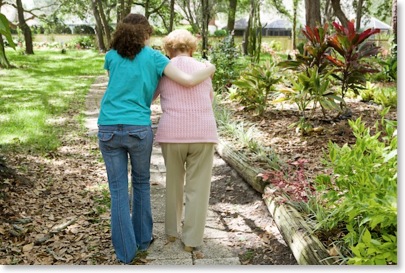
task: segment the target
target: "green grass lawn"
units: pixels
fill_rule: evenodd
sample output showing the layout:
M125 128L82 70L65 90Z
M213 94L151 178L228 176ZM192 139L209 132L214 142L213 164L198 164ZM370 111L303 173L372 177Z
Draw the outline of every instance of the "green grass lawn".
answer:
M36 50L34 55L24 55L12 50L7 50L6 54L9 61L16 68L10 69L0 69L0 150L21 148L25 150L49 152L57 148L59 144L59 137L63 132L63 121L66 116L78 112L74 110L82 109L85 97L95 78L105 72L103 68L104 55L92 50L80 51L68 51L63 55L60 50Z

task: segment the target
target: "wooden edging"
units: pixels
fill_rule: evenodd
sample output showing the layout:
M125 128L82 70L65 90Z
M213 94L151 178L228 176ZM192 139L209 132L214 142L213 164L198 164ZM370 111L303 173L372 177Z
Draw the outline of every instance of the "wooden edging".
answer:
M249 165L246 157L241 153L233 149L229 142L221 139L216 148L218 154L232 167L237 171L239 175L257 191L263 194L266 205L284 239L290 248L299 265L329 265L333 264L332 258L317 237L313 235L311 230L298 211L292 207L286 204L278 204L269 193L270 186L263 182L257 175L264 170L256 169Z

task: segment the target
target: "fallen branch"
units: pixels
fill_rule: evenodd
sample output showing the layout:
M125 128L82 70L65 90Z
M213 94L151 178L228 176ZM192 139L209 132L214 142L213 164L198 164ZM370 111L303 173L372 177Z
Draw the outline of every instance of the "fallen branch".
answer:
M67 227L71 225L77 221L77 219L76 217L66 222L52 227L52 229L46 234L42 237L35 240L34 244L37 245L41 244L50 239L53 235L58 233L63 230Z

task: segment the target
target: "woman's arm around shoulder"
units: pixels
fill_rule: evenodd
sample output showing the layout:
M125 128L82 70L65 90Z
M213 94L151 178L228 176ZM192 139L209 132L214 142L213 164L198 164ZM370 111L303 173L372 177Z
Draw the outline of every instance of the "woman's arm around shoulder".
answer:
M174 65L170 63L169 63L164 70L164 75L165 75L172 80L186 87L191 87L196 85L202 82L211 76L215 71L215 65L214 65L210 63L206 63L207 67L197 71L191 74L186 73L181 70Z

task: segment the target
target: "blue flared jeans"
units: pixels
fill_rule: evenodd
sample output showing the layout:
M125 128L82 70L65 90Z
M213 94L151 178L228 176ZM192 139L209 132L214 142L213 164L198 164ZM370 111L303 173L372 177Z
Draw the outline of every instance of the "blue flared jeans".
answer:
M99 125L98 137L99 141L99 147L105 163L108 179L109 187L111 198L111 232L112 242L117 258L124 263L130 263L134 258L138 250L146 250L151 242L153 225L150 196L150 163L153 140L153 134L151 126L119 125ZM132 189L132 200L130 200L128 181L128 158L130 161L131 167ZM132 212L131 209L130 202L132 202Z

